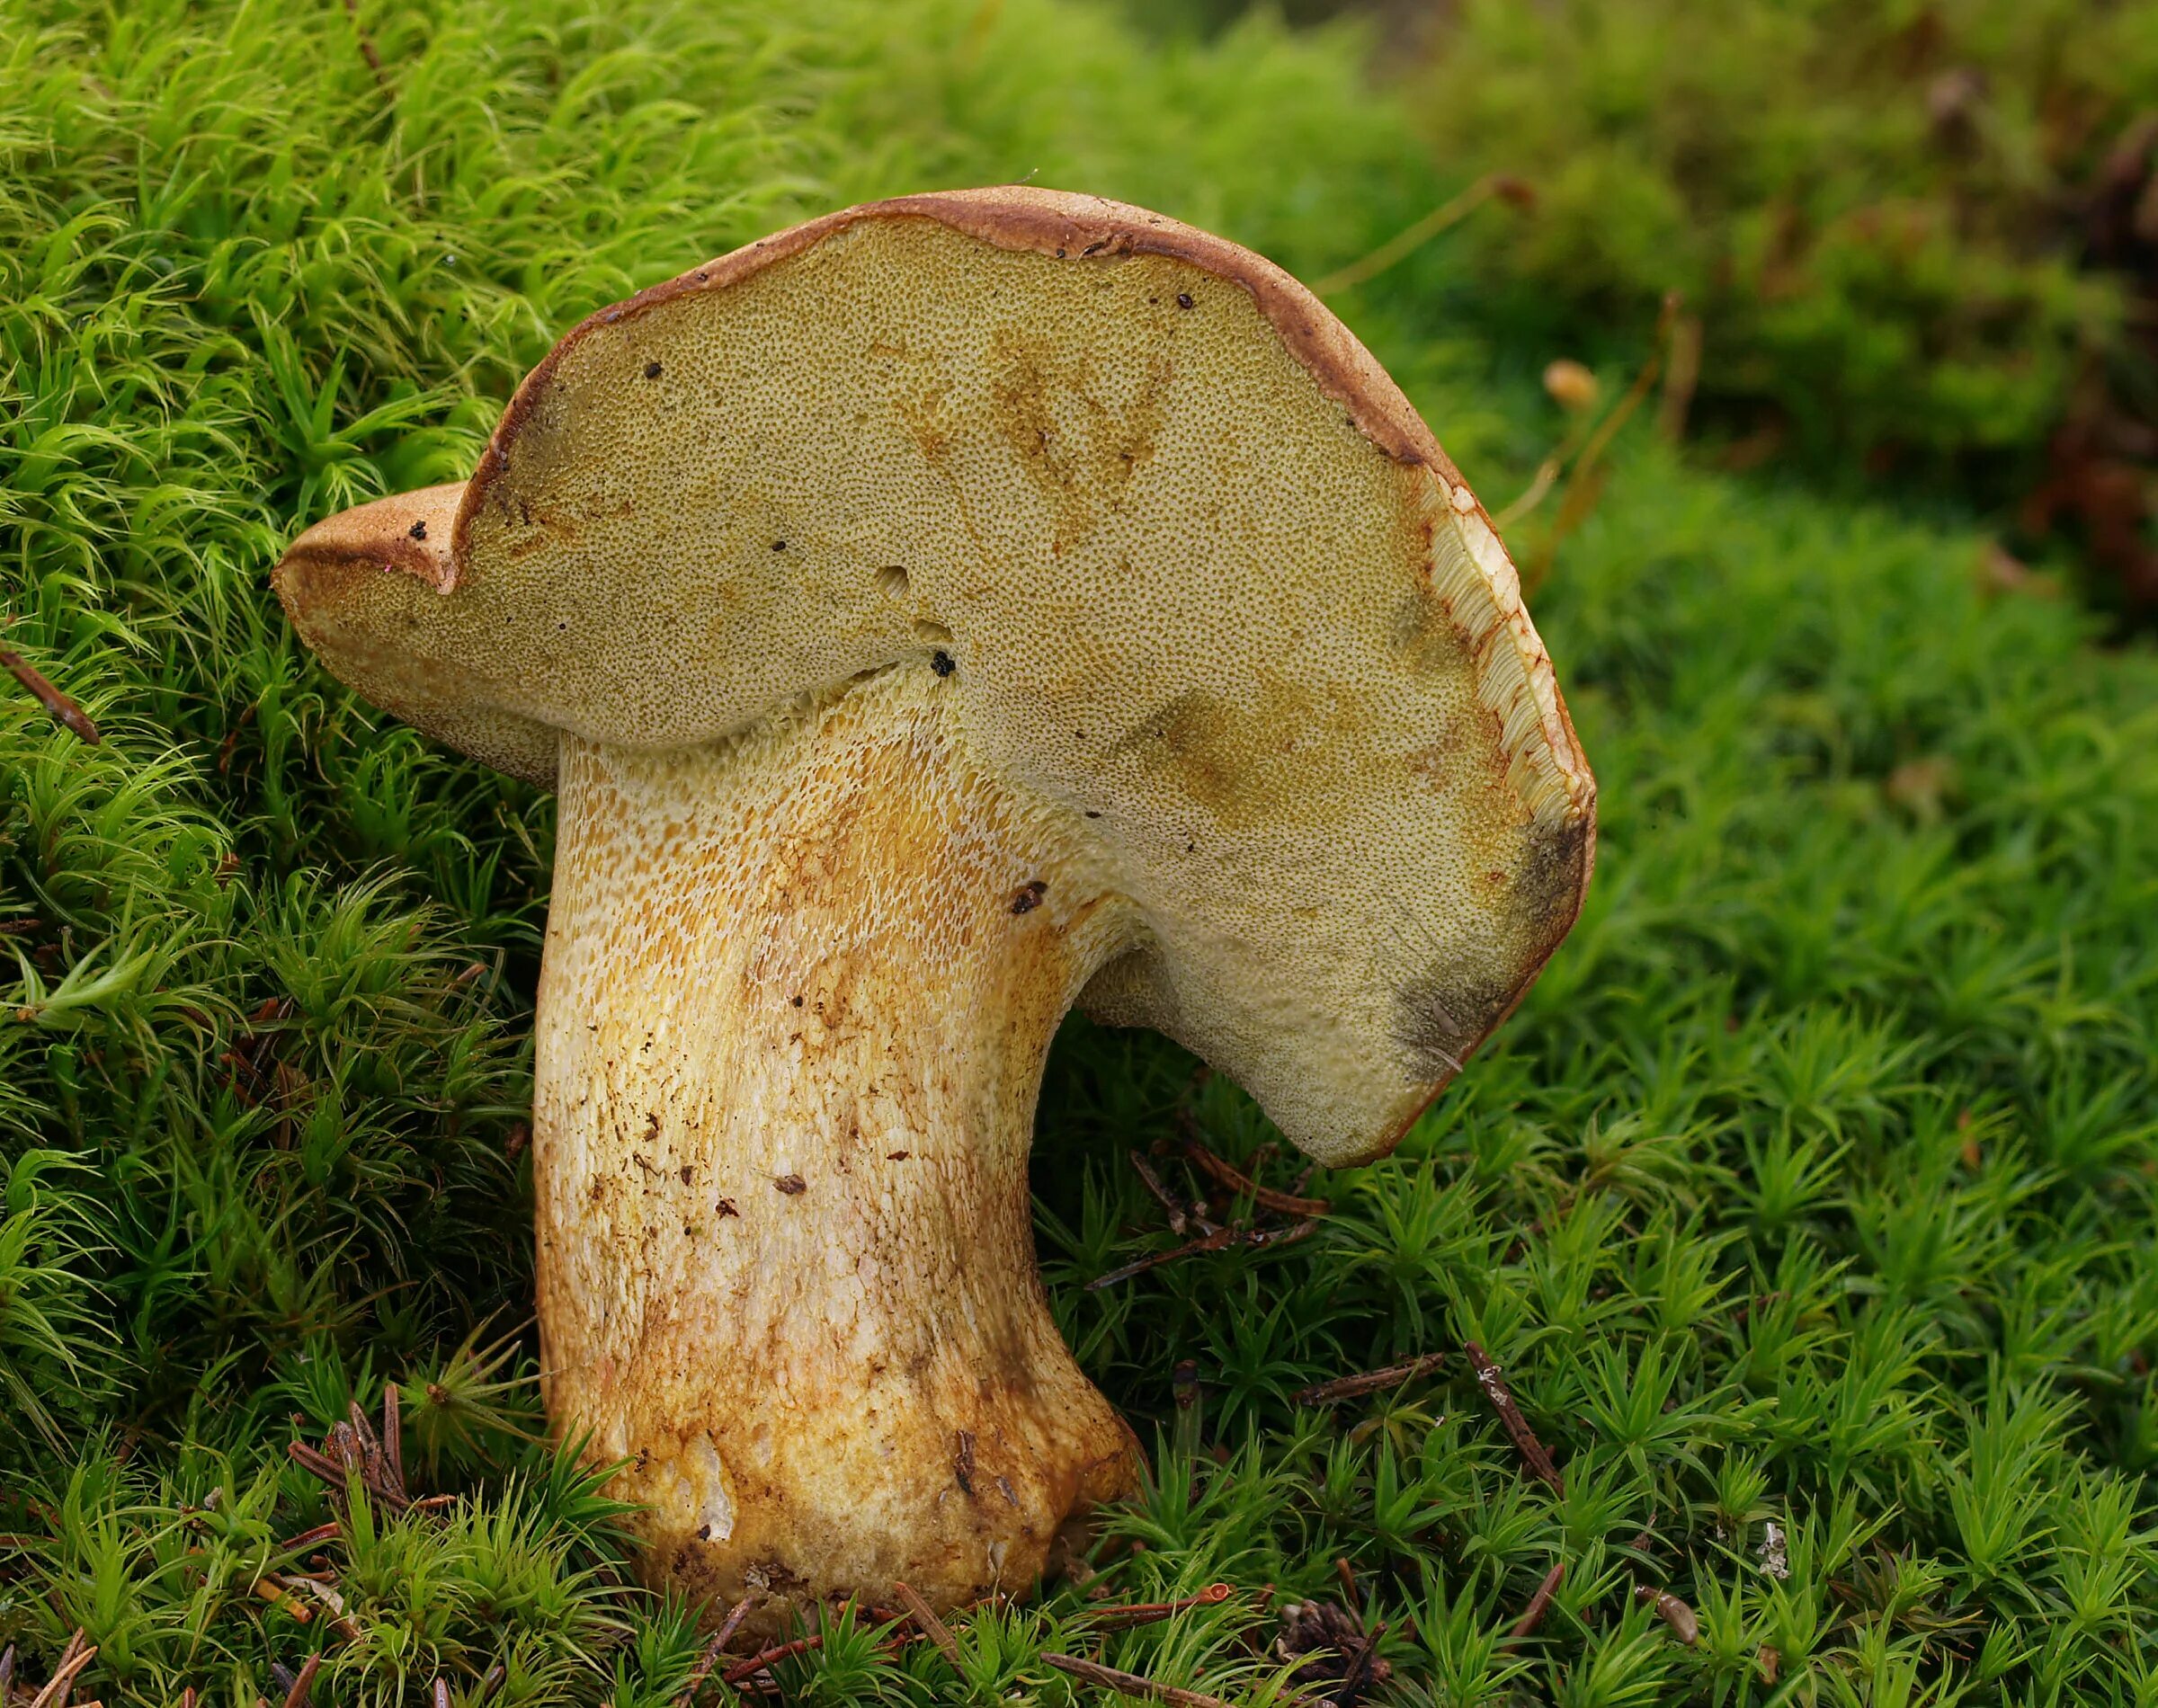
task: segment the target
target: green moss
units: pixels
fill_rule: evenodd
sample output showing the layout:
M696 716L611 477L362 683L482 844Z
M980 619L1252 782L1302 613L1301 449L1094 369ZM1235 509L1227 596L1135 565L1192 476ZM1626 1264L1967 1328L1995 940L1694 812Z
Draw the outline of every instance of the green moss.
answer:
M76 1694L122 1704L270 1699L317 1651L317 1703L422 1702L439 1674L459 1701L671 1703L700 1648L684 1614L627 1588L610 1502L542 1433L531 1379L527 1042L551 827L548 801L430 747L336 689L283 627L263 575L296 527L361 495L463 473L514 378L585 310L802 213L889 190L1021 176L1131 197L1230 232L1314 277L1362 254L1440 199L1401 111L1361 84L1352 38L1290 39L1263 22L1144 51L1115 14L1036 0L939 4L361 6L366 45L343 8L150 3L106 13L0 0L0 583L6 641L88 707L107 739L88 748L13 691L0 698L0 1629L41 1680L78 1623L100 1650ZM1081 1283L1172 1239L1126 1159L1189 1105L1223 1150L1288 1186L1250 1104L1156 1040L1067 1027L1044 1097L1038 1230L1056 1309L1082 1360L1157 1446L1153 1490L1112 1524L1119 1597L1272 1582L1283 1597L1333 1594L1342 1558L1371 1599L1397 1702L2146 1702L2154 1695L2150 1467L2157 1455L2158 667L2147 653L2099 653L2069 608L1979 589L1977 537L1785 485L1708 477L1628 429L1601 503L1563 548L1537 607L1604 790L1602 858L1587 915L1527 1006L1387 1164L1317 1181L1336 1212L1302 1244L1189 1259L1094 1293ZM1102 1637L1075 1592L961 1620L958 1667L923 1644L891 1657L852 1615L781 1675L808 1701L1070 1700L1045 1648L1263 1702L1273 1624L1245 1599ZM1353 318L1494 503L1517 492L1562 424L1527 378L1552 353L1526 312L1493 343L1458 334L1462 252L1444 243L1359 292ZM412 1484L456 1500L416 1514L329 1489L289 1456L397 1384ZM1487 1346L1565 1472L1563 1496L1528 1479L1456 1349ZM1321 1411L1293 1401L1304 1384L1436 1348L1451 1361L1426 1384ZM352 1635L253 1588L319 1552L336 1572ZM1663 1585L1699 1615L1691 1648L1628 1592ZM1568 1570L1532 1638L1505 1634L1558 1559ZM344 1502L360 1514L340 1537L304 1539Z
M2134 327L2137 257L2105 237L2104 201L2137 187L2135 123L2158 96L2158 12L2144 0L2093 6L2073 0L1974 0L1950 6L1779 0L1708 5L1687 0L1572 0L1536 6L1476 0L1432 32L1428 67L1411 76L1422 129L1453 168L1523 173L1539 191L1533 215L1477 227L1485 275L1513 288L1489 297L1499 318L1538 321L1547 334L1593 345L1610 326L1645 325L1665 290L1681 290L1705 326L1699 396L1732 427L1776 431L1785 450L1815 467L2029 485L2039 477L2046 437L2074 414L2089 420L2100 400L2147 422L2152 350Z

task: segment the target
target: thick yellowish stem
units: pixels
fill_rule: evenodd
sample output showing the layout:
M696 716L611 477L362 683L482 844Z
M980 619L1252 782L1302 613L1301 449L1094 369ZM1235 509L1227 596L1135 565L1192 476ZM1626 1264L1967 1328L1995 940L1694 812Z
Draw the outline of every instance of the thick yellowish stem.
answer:
M853 1593L887 1605L898 1578L943 1608L1036 1579L1066 1516L1132 1488L1138 1459L1130 1432L1076 1367L1048 1310L1034 1265L1026 1165L1043 1060L1057 1024L1093 971L1138 941L1135 910L1089 875L1071 814L1018 796L971 769L952 737L952 709L965 686L919 663L876 675L726 746L651 754L565 739L560 770L560 836L540 1009L535 1133L540 1313L549 1412L563 1428L591 1429L593 1455L631 1459L615 1491L642 1501L652 1574L721 1602L768 1591L767 1629L810 1600Z

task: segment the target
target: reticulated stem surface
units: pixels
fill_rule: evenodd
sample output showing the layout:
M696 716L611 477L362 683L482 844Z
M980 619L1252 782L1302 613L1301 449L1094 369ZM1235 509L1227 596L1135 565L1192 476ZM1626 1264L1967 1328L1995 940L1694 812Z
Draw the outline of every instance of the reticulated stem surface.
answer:
M560 770L560 834L538 1027L535 1136L540 1313L550 1414L564 1427L591 1428L594 1454L631 1459L614 1492L651 1504L644 1526L654 1574L722 1601L769 1590L776 1609L850 1592L880 1602L901 1578L942 1608L1033 1579L1067 1515L1130 1489L1137 1463L1130 1433L1076 1367L1048 1312L1033 1259L1027 1162L1043 1059L1058 1022L1092 973L1137 940L1131 907L1088 884L1061 812L1021 799L971 769L951 743L946 706L961 689L917 662L878 674L726 746L653 754L565 739Z

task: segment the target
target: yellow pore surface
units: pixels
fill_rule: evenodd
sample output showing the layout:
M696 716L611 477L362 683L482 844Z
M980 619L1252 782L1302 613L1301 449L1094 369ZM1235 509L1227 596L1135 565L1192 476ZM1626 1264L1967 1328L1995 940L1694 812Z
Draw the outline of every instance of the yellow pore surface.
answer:
M364 692L450 739L480 711L640 749L707 743L891 664L950 664L954 729L971 762L1072 821L1103 883L1138 904L1149 942L1096 977L1084 1004L1109 1020L1157 1026L1244 1083L1296 1143L1337 1165L1381 1152L1524 988L1574 918L1591 860L1593 793L1502 547L1444 458L1387 449L1359 417L1407 407L1380 374L1315 374L1286 343L1245 280L1177 255L1003 246L935 218L895 213L843 223L764 263L590 322L531 383L464 514L453 588L444 594L409 573L327 583L301 626ZM495 761L551 770L546 743ZM1315 302L1297 293L1330 338L1355 346ZM1047 206L1114 205L1008 191Z

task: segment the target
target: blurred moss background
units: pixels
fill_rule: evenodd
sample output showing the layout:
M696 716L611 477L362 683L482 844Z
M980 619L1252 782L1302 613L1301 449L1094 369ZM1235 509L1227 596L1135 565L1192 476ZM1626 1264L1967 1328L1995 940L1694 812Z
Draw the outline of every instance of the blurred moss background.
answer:
M1314 283L1396 376L1505 527L1602 789L1600 870L1582 923L1527 1002L1387 1163L1314 1182L1335 1207L1308 1241L1181 1259L1099 1292L1084 1282L1174 1241L1127 1156L1199 1127L1277 1188L1296 1177L1250 1103L1159 1040L1067 1026L1043 1095L1036 1232L1060 1324L1155 1452L1155 1485L1107 1525L1094 1590L1137 1601L1230 1581L1236 1596L1162 1623L1105 1631L1084 1587L962 1618L956 1661L844 1610L777 1674L791 1699L822 1704L1109 1701L1040 1659L1077 1653L1241 1704L1342 1698L1280 1625L1280 1602L1333 1599L1390 1671L1345 1694L1399 1704L2158 1703L2158 665L2149 642L2155 5L1655 1L1389 7L1329 17L1108 0L0 0L0 644L84 704L103 735L91 747L8 682L0 707L0 1645L17 1708L92 1645L74 1695L111 1704L728 1703L687 1610L633 1588L600 1474L546 1435L531 1386L528 1039L552 837L551 802L431 746L328 681L287 630L264 581L285 540L315 517L379 492L466 475L515 380L585 312L768 230L853 200L943 184L1027 179L1146 203L1257 247ZM341 1483L293 1457L398 1398L414 1509L370 1467ZM1560 1490L1527 1478L1460 1352L1487 1347L1565 1472ZM1433 1351L1438 1376L1329 1409L1297 1400L1306 1385ZM1533 1632L1514 1631L1556 1563L1565 1570Z
M1519 218L1483 222L1462 239L1476 265L1465 307L1494 334L1610 354L1637 336L1668 291L1682 297L1682 359L1698 366L1691 427L1731 467L1795 461L1810 474L1945 495L2003 517L2031 550L2064 542L2081 553L2087 592L2125 621L2158 616L2158 15L2133 0L1290 0L1289 19L1361 22L1379 76L1412 109L1416 141L1444 171L1512 173L1536 194ZM1166 35L1206 36L1247 14L1242 0L1133 0L1132 14Z

